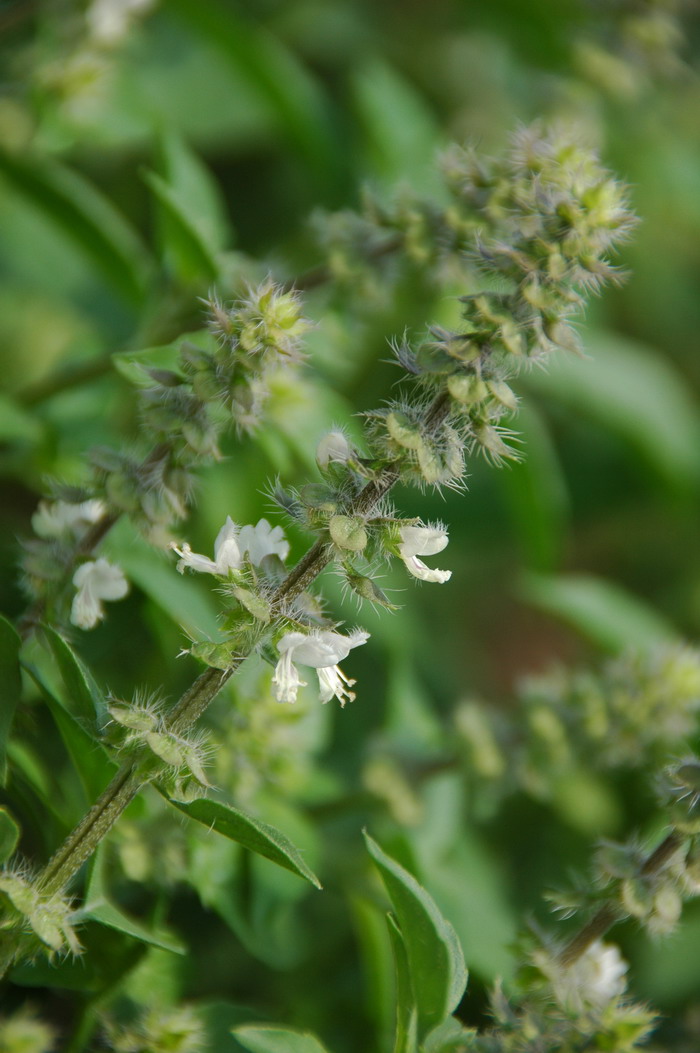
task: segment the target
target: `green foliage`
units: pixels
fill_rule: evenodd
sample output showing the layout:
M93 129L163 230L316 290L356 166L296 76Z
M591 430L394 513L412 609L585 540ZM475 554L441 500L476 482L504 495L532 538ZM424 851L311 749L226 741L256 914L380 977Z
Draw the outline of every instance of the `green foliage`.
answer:
M694 972L698 851L700 677L692 640L699 632L697 300L693 277L699 235L696 14L679 0L631 0L627 3L367 5L356 0L69 2L17 5L2 21L7 93L0 102L0 360L5 592L0 630L0 898L1 1048L9 1053L191 1053L245 1049L258 1053L509 1053L694 1049ZM393 910L359 846L363 826L378 836L366 843ZM562 920L546 914L541 893L550 887ZM537 935L515 942L524 917ZM675 928L670 944L646 942Z

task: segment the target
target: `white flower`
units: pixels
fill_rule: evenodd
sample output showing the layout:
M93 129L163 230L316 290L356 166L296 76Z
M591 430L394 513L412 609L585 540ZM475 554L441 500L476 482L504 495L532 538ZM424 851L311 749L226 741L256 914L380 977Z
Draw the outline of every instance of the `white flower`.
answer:
M370 634L360 630L356 630L347 636L331 631L315 631L309 634L294 631L286 633L277 644L281 657L277 664L272 681L276 686L277 701L292 703L296 701L298 687L306 684L300 678L294 662L316 668L319 682L320 698L325 705L335 695L343 707L347 700L352 701L355 697L354 693L346 690L356 682L347 678L337 664L347 657L351 649L365 643Z
M343 432L337 431L330 431L319 441L316 452L316 461L321 468L327 468L330 462L346 463L352 455L352 448Z
M553 984L556 995L562 1004L578 1011L585 1004L602 1007L616 997L624 993L626 987L625 974L628 968L616 945L606 944L599 940L593 943L574 963L553 975Z
M170 546L181 557L176 567L180 573L184 573L185 567L189 567L195 571L223 576L227 575L230 570L238 570L242 563L242 554L237 542L238 528L228 515L225 523L216 537L214 545L214 561L206 556L193 552L186 542L179 549L174 543Z
M71 622L80 628L86 630L94 628L105 615L101 601L112 601L122 599L128 592L128 583L120 567L103 558L87 562L77 568L72 579L77 591L72 603Z
M210 573L221 576L227 576L230 570L240 570L246 553L253 565L259 565L266 555L276 554L285 559L289 551L289 545L285 538L281 527L271 527L267 520L261 519L256 526L246 525L239 529L229 516L217 536L214 546L214 560L192 551L189 545L185 542L180 549L173 543L170 547L181 557L176 568L181 574L187 566L198 572Z
M246 554L251 563L258 566L266 556L274 554L284 561L289 553L289 545L280 526L271 527L268 521L264 518L259 520L256 526L248 525L242 527L238 537L238 543L242 554Z
M428 568L418 557L425 555L433 555L443 550L448 543L448 536L445 530L439 526L424 527L407 525L400 528L401 542L399 549L399 553L407 568L414 576L422 580L433 582L444 583L451 577L452 572Z
M40 501L37 511L33 515L31 520L33 529L38 536L43 538L56 537L67 535L79 536L86 528L99 520L106 513L106 507L100 499L91 499L80 503L72 503L59 500L54 502Z

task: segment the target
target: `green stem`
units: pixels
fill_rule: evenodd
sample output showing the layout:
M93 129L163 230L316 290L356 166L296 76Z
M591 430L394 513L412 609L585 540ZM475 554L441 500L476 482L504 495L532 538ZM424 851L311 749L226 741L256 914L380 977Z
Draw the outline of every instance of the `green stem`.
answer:
M611 903L607 903L576 933L560 954L558 960L562 966L568 967L578 960L593 943L600 938L618 921L623 919L625 915L622 909ZM640 876L648 877L662 870L683 844L683 836L672 830L640 867Z
M37 879L37 886L48 896L63 890L147 781L133 762L123 766L88 812L55 853ZM195 724L222 688L238 669L248 655L238 655L226 671L209 667L194 682L168 714L165 723L169 731L179 735ZM334 547L325 540L318 540L282 581L270 598L273 614L277 619L283 615L291 600L300 595L333 559ZM362 489L349 509L350 514L368 516L399 479L400 471L391 463ZM449 399L440 394L426 413L431 426L435 426L449 414ZM0 947L0 978L5 973L14 959L17 950L8 946L7 951ZM81 550L97 534L100 540L111 526L104 519L80 542Z

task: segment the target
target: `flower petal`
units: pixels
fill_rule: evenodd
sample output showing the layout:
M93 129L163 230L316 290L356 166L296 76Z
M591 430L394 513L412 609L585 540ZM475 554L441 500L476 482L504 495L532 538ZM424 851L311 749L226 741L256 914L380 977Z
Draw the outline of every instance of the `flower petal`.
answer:
M322 468L327 468L330 462L345 463L352 455L352 448L343 432L339 431L330 431L322 437L318 444L316 452L316 458L318 465Z
M268 521L263 518L255 526L249 525L243 526L240 531L238 539L241 554L247 554L249 561L258 566L267 555L277 555L284 561L289 553L289 545L280 526L271 527Z
M446 531L440 527L409 526L401 527L401 543L399 547L399 553L403 559L419 555L434 555L441 551L447 546L449 539Z
M407 557L409 558L404 557L404 563L411 574L420 579L429 582L444 583L450 579L452 571L445 571L428 567L416 556Z
M293 650L291 647L284 651L276 666L272 681L276 686L275 696L279 702L292 704L296 702L298 689L301 686L306 686L306 682L301 679L297 669L292 660ZM286 634L290 636L303 634Z
M226 575L230 569L236 570L240 568L242 561L242 554L237 541L238 528L228 515L226 520L215 539L214 550L216 573Z
M200 554L193 553L189 545L185 542L180 549L173 543L169 546L180 558L177 567L178 573L184 573L185 568L188 567L198 572L203 572L215 574L219 573L216 563L209 558Z

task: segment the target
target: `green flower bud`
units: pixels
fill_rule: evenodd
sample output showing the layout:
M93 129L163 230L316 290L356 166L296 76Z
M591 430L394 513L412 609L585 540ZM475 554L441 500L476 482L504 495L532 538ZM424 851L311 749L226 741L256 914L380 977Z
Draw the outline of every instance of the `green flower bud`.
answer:
M341 515L336 515L329 520L329 532L334 543L341 549L353 552L359 552L365 549L368 542L368 536L362 519L358 517L353 517Z

